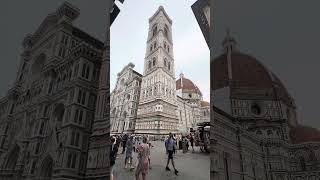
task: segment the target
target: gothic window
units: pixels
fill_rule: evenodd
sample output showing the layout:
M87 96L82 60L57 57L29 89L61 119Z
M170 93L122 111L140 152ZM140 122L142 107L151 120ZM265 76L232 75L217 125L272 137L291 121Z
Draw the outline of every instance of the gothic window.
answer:
M156 49L157 45L156 41L155 43L154 41L154 49Z
M153 66L157 65L156 64L156 59L157 58L153 57Z
M167 59L165 57L164 62L164 66L167 67Z
M267 133L268 135L272 135L272 131L270 130L268 130Z
M151 69L152 64L150 60L148 63L148 68Z
M80 88L79 90L77 102L83 105L85 105L86 96L86 92L81 90Z
M5 165L5 169L15 170L14 169L17 163L20 151L20 148L16 145L12 151L11 152L8 159L6 164Z
M164 49L167 49L167 46L165 41L164 44Z
M170 52L170 48L169 45L167 51L168 49L168 54Z
M305 159L302 157L299 158L300 162L300 166L302 171L305 171L306 170L306 166Z
M120 82L120 85L123 86L124 84L124 79L122 78Z
M153 48L152 44L150 47L150 52L152 52Z
M62 43L67 46L68 44L69 36L68 36L65 34L62 35L61 43Z
M75 113L74 122L80 124L82 124L83 114L83 109L77 109Z
M44 66L46 59L45 53L44 55L43 53L38 56L36 58L31 67L31 74L34 75L38 75L41 71Z
M9 114L12 114L14 112L15 104L12 104L11 107Z
M168 70L172 69L171 68L171 64L172 63L168 62Z
M40 135L42 135L44 128L44 122L42 120L39 132Z
M60 47L59 49L58 56L63 57L65 57L66 51L67 50L63 47Z
M31 172L29 173L34 174L35 169L36 165L36 161L33 161L31 168Z
M35 152L35 154L38 154L39 152L40 147L40 143L39 141L36 145Z
M82 77L86 78L87 80L89 77L90 68L89 65L85 63L84 65L83 63L82 73Z
M156 24L153 28L153 36L155 36L157 32L157 26Z
M165 23L164 33L167 38L168 38L168 27Z
M73 77L76 77L78 74L79 64L76 64L74 68L74 72Z

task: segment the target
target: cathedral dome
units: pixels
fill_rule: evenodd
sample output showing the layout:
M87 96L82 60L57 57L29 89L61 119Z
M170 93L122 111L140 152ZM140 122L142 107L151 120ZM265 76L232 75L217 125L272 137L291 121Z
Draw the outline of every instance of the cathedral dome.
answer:
M201 107L206 107L210 106L210 103L206 101L201 101L200 104Z
M290 136L292 143L296 144L308 142L320 142L320 130L318 130L318 129L306 126L299 125L294 128L290 130Z
M177 81L176 79L176 90L182 90L182 93L193 93L202 94L198 87L190 80L184 77L182 73Z
M277 97L292 105L294 104L293 100L285 87L278 77L264 66L261 62L254 57L244 53L242 53L235 49L234 45L235 43L234 39L229 37L229 41L228 42L228 36L224 42L225 52L212 60L210 64L211 74L211 90L217 90L226 87L231 87L237 89L269 90L267 92L272 92L269 96Z

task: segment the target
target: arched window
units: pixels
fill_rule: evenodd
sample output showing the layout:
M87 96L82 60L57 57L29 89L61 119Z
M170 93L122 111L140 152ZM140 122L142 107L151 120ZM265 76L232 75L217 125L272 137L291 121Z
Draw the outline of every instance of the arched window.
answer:
M20 151L20 149L18 145L15 145L14 149L11 152L8 159L6 164L5 167L7 169L14 170L17 163Z
M167 67L167 59L165 57L164 62L164 66Z
M301 170L303 171L307 170L306 169L305 159L302 157L299 158L300 162Z
M124 79L121 79L120 84L121 85L123 86L124 84Z
M150 60L148 63L148 68L151 69L151 66L152 64Z
M157 65L156 64L156 58L154 56L153 61L153 66Z
M164 44L164 49L167 49L167 46L165 41Z
M168 38L168 29L169 29L167 25L165 23L164 33L167 38Z
M150 49L150 53L153 49L153 46L151 44Z
M156 41L155 43L154 41L154 49L156 49L157 45Z
M40 174L41 179L50 179L52 178L53 166L53 159L49 156L47 157L43 160L41 167Z
M153 28L153 36L155 36L157 32L157 28L156 24Z
M168 53L170 52L170 48L169 45L167 49Z
M46 55L44 54L40 54L35 60L31 67L31 74L34 75L38 75L41 71L44 66L46 59Z
M172 63L168 62L168 67L169 71L171 68L171 64Z

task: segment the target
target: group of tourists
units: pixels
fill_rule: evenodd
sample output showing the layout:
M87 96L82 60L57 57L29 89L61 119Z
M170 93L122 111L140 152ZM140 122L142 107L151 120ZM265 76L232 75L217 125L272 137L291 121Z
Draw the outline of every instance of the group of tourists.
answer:
M145 180L148 173L148 170L151 168L150 163L150 149L152 146L149 140L148 136L138 136L125 134L122 136L112 136L111 139L111 144L112 142L111 149L110 157L111 173L111 180L113 180L113 170L116 160L118 153L119 148L121 145L122 149L122 150L121 154L125 154L125 157L124 168L132 170L136 168L135 175L137 180L142 176L142 179ZM133 163L133 152L137 153L137 160L135 166Z
M125 154L124 163L124 168L133 171L135 168L135 174L136 180L139 180L141 176L143 180L145 180L148 173L149 169L151 169L150 163L151 163L150 149L153 147L149 139L149 138L153 138L145 135L142 136L131 134L132 135L126 134L122 135L117 135L111 136L110 164L111 164L111 180L113 180L113 168L116 162L117 156L119 154ZM182 150L183 154L189 151L189 143L194 153L194 146L199 144L199 141L203 141L202 139L204 138L203 134L195 133L191 133L187 135L177 135L171 133L163 138L166 152L167 156L167 162L165 168L166 171L172 171L169 167L170 162L171 162L175 175L178 175L179 171L176 169L174 159L174 154L176 154L178 149ZM137 158L134 164L133 156L136 152ZM118 152L121 146L123 151Z

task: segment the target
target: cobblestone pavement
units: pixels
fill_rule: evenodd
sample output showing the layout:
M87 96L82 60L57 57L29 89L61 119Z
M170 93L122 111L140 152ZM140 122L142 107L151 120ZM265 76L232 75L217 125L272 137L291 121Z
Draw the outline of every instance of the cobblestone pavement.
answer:
M169 167L172 171L166 171L165 168L167 159L167 155L166 155L163 141L153 141L152 144L154 146L151 150L151 168L147 177L147 180L210 180L210 158L209 154L201 153L198 147L195 148L195 152L193 153L190 151L186 153L182 153L182 150L178 150L177 154L174 157L176 167L179 172L178 177L174 174L172 166L170 161ZM114 169L114 180L135 180L135 169L131 171L128 169L124 169L124 160L125 154L118 154L118 155ZM134 166L136 164L137 156L134 152L133 162ZM121 152L123 148L119 148L119 152Z

